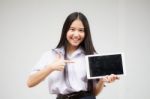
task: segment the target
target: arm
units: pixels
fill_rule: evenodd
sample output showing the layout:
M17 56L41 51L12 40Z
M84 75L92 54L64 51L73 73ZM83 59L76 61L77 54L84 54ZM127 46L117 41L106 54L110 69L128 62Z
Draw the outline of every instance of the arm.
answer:
M105 86L104 83L104 81L100 79L96 85L95 84L94 91L94 95L96 96L102 91L104 86Z
M32 87L38 84L42 81L53 71L54 71L54 68L53 70L51 66L48 66L42 69L43 70L37 71L37 72L30 75L29 76L27 80L27 85L28 87Z
M63 71L64 69L65 63L74 63L72 61L68 60L63 60L61 56L60 55L56 55L56 60L51 64L46 65L48 66L44 66L46 67L38 71L37 72L30 75L29 76L27 80L27 85L28 87L32 87L38 84L45 79L48 75L54 71Z
M120 78L116 75L112 74L111 75L105 76L99 80L97 84L95 85L94 90L94 95L96 96L104 89L102 88L106 85L103 83L111 83Z

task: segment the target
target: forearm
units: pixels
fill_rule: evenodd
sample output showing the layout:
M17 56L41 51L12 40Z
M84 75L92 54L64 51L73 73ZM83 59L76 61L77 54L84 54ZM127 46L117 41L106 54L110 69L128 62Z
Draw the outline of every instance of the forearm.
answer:
M104 81L103 80L99 80L94 89L94 95L97 96L103 89L104 85Z
M27 81L27 85L28 87L32 87L38 84L46 78L53 70L50 66L48 66L42 69L43 70L38 71L35 73L30 75Z
M64 69L65 63L75 63L73 61L67 60L63 60L60 55L57 55L57 57L55 61L51 64L49 64L43 69L39 71L38 71L35 73L29 76L28 81L27 79L27 83L28 87L32 87L38 84L42 81L52 72L56 70L57 71L63 71Z
M120 78L116 75L112 74L111 75L107 75L100 79L98 83L97 82L95 89L94 87L95 90L94 91L95 95L99 95L97 94L100 93L105 85L103 84L106 83L111 83Z

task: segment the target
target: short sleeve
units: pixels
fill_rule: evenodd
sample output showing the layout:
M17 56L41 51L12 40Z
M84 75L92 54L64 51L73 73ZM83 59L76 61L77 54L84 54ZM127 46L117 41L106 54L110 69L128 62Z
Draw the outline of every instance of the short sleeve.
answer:
M48 51L44 53L43 53L41 57L34 67L32 68L31 73L31 74L36 72L42 69L47 65L51 63L52 63L52 62L54 59L54 55L52 51Z

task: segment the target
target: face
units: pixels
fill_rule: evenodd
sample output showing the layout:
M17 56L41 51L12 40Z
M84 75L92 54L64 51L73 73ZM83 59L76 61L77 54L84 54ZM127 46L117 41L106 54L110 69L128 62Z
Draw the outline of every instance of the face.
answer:
M84 27L82 23L79 19L75 19L77 20L73 21L67 33L67 37L66 37L68 41L69 45L69 47L77 48L84 39L85 35L84 31Z

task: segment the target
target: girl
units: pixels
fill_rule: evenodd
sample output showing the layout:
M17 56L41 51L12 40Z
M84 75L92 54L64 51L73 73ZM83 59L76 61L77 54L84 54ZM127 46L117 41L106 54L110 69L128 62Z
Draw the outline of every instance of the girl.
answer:
M79 12L74 12L69 15L66 20L63 26L61 37L59 42L56 48L49 51L45 53L37 64L33 69L31 74L30 74L28 79L27 82L28 87L32 87L38 84L46 78L48 79L49 92L53 94L57 94L57 99L97 99L94 97L100 93L104 86L104 83L110 83L114 81L119 78L117 76L112 74L104 77L98 80L88 80L86 74L85 59L85 55L94 54L96 53L95 49L92 42L89 24L87 19L86 16Z

